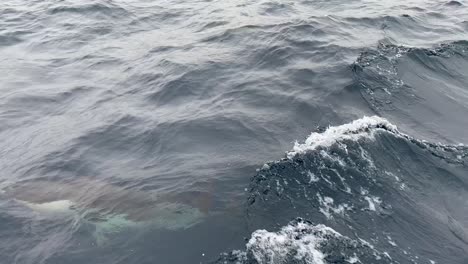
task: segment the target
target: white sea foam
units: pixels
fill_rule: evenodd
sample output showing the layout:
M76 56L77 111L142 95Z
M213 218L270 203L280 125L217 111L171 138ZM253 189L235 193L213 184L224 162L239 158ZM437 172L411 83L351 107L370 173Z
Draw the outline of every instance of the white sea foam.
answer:
M296 225L288 225L284 227L278 232L269 232L265 230L258 230L253 233L251 238L247 244L247 249L253 256L258 263L285 263L290 253L295 252L294 258L303 260L305 263L316 264L322 264L326 263L324 259L325 255L320 249L320 243L324 242L327 236L341 237L341 235L332 229L324 225L313 226L309 224L300 222ZM305 234L304 230L308 230Z
M318 148L327 148L337 144L347 152L346 141L357 141L363 139L375 139L375 133L381 131L391 132L394 136L405 139L428 148L435 153L444 151L448 156L443 155L442 158L459 163L468 157L468 148L463 144L459 144L453 145L440 143L434 143L414 138L406 134L400 132L397 127L384 118L377 116L364 116L364 117L343 125L329 127L322 133L315 132L311 133L304 143L295 142L293 149L286 153L287 158L291 159L299 154L303 154L309 151L315 150ZM344 161L331 156L325 151L321 151L322 157L331 159L341 165L345 165ZM371 167L375 167L368 154L361 148L361 155L363 159L367 161ZM440 156L441 154L435 155Z
M393 241L394 240L390 237L392 236L387 236L387 240L389 244L395 247L398 245Z
M308 173L309 179L309 183L316 182L318 182L320 179L313 173L309 171L306 173Z
M371 196L365 196L364 198L368 203L369 205L368 210L373 211L377 211L377 208L381 206L380 205L382 202L380 198L379 197Z
M362 263L359 256L372 256L372 258L377 260L389 257L374 249L374 247L365 240L353 240L339 233L333 229L323 224L314 225L309 222L299 220L282 227L278 232L271 232L264 230L256 230L246 245L246 252L239 255L239 251L234 251L230 254L238 259L240 263L250 263L245 260L252 258L259 264L284 263L291 263L292 259L300 260L299 263L310 264L324 264L328 263L327 258L331 254L343 257L346 263ZM330 251L330 245L342 245L338 247L333 246L333 251Z
M345 260L349 263L353 263L351 264L357 263L361 263L361 262L358 257L354 254L354 256L350 257L347 259Z
M429 142L425 140L417 139L406 134L400 132L397 127L384 118L377 116L364 116L364 117L342 125L329 127L323 132L312 132L303 144L296 141L292 149L286 153L286 158L291 159L297 155L321 148L327 148L337 144L347 153L348 151L346 141L357 141L363 139L375 139L375 133L385 131L391 133L395 136L412 142L428 148L433 152L446 151L449 156L440 156L453 162L462 163L468 156L468 147L461 143L456 145ZM321 149L320 153L322 157L330 160L342 166L347 165L345 160L337 156L333 156L325 150ZM371 168L375 168L375 165L369 154L360 146L361 154L362 159L366 161ZM266 163L262 168L256 171L267 170L274 164L282 161L278 160L273 162ZM451 155L455 154L455 156L451 157Z
M334 199L330 197L324 196L326 197L322 197L318 192L317 194L317 198L320 204L320 206L319 211L329 219L333 218L333 214L335 214L344 215L346 210L350 210L351 208L348 204L344 203L344 204L335 205L334 203Z
M313 132L305 141L303 144L296 142L292 150L287 153L287 157L291 158L298 154L301 154L319 147L329 147L338 142L345 140L349 140L356 141L362 138L373 138L375 131L382 129L398 133L397 127L385 119L377 116L373 116L369 117L365 116L362 118L354 121L350 123L338 126L329 127L327 130L322 133Z

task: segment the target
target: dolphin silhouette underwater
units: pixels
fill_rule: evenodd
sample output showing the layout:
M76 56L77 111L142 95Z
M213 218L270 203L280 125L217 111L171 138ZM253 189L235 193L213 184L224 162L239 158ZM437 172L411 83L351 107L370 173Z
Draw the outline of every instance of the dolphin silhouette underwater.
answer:
M35 212L42 215L72 215L96 226L94 235L99 245L104 241L107 235L129 228L146 227L151 228L171 230L185 229L201 222L205 216L209 214L213 205L212 192L189 192L184 194L160 195L135 188L127 188L101 180L83 177L66 181L36 180L17 182L3 189L2 195Z

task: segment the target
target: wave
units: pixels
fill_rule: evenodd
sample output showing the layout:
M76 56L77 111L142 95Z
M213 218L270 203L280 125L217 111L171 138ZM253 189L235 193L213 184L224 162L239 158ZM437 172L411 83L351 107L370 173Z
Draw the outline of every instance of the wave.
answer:
M432 140L443 140L449 143L468 140L463 128L468 124L464 116L468 111L467 101L468 97L468 75L465 69L468 65L468 41L458 41L439 45L433 48L417 48L394 45L390 43L382 41L376 49L370 49L362 53L353 66L354 82L353 89L359 92L370 107L375 113L405 125L413 134Z
M98 14L110 18L119 18L122 16L127 16L132 15L124 8L120 7L114 3L110 1L90 1L90 3L84 4L75 4L75 5L68 3L53 6L47 10L47 14L48 13L52 15L63 13L86 15L88 16Z
M290 159L298 154L302 154L310 150L313 150L319 147L328 147L340 141L347 140L357 140L363 137L372 137L376 130L381 129L398 133L396 127L384 119L376 116L371 117L366 117L357 120L351 123L335 127L331 127L322 133L313 132L302 145L296 142L293 149L286 154Z
M229 254L224 254L221 258L225 261L244 263L250 259L254 260L257 263L311 263L315 264L336 263L392 263L388 253L375 250L371 244L364 240L354 240L340 234L331 228L321 224L315 225L308 221L298 218L282 228L277 232L269 232L265 230L257 230L252 235L246 246L246 251L234 251Z
M420 140L412 137L399 131L396 126L392 124L387 120L378 116L374 116L368 117L366 116L350 123L334 127L330 127L321 133L317 132L314 132L301 144L296 141L293 149L286 154L288 158L292 158L297 155L306 153L307 151L314 150L320 147L328 147L346 140L356 141L363 138L374 139L375 133L380 132L388 132L393 134L393 136L405 139L431 152L431 154L442 157L448 162L455 162L453 163L463 162L463 158L467 155L465 153L461 154L459 152L467 149L464 144L450 145L439 143L432 143L425 140ZM444 155L443 151L447 154L451 155ZM455 152L457 155L453 156Z
M297 143L284 159L265 164L252 179L246 213L249 226L254 231L242 254L234 258L232 253L224 256L221 260L234 259L243 263L355 263L359 260L364 263L462 263L467 260L468 247L465 238L468 233L467 209L465 205L468 198L468 148L464 145L450 145L419 140L399 131L397 127L382 117L373 116L360 119L347 124L312 133L303 143ZM297 217L311 220L305 228L290 220ZM346 247L347 252L342 252L343 239L357 247ZM359 241L368 241L369 248L363 251ZM339 236L330 235L331 229L335 230ZM271 231L280 228L278 232L260 231L266 228ZM322 245L327 245L324 252Z

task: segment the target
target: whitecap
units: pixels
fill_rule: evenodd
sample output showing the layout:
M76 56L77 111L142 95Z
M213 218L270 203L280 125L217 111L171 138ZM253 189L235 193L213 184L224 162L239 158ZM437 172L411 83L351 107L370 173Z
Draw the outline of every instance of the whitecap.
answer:
M375 131L380 129L394 132L399 134L397 127L385 119L377 116L365 116L362 118L354 121L350 123L338 126L331 126L322 133L313 132L305 141L303 144L296 142L292 150L287 153L287 157L291 158L298 154L301 154L311 150L315 150L319 147L329 147L338 142L345 140L349 140L356 141L362 138L372 138Z

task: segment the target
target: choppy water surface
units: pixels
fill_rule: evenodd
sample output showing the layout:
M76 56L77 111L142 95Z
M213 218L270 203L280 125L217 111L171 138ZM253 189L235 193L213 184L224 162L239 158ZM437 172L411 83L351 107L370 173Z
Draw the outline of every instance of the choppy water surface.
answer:
M0 257L2 263L308 263L468 263L468 147L468 80L468 1L177 1L121 0L109 1L8 0L0 2Z

